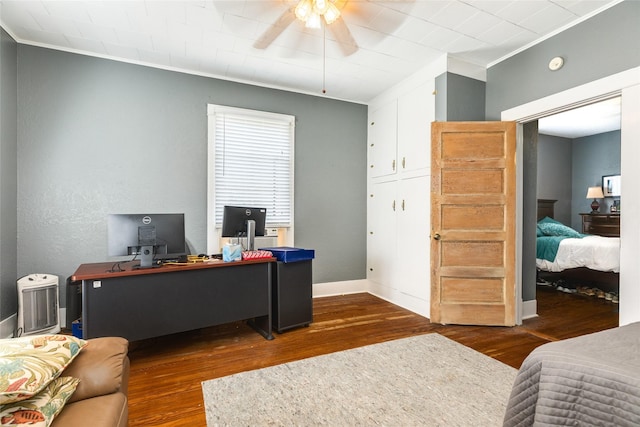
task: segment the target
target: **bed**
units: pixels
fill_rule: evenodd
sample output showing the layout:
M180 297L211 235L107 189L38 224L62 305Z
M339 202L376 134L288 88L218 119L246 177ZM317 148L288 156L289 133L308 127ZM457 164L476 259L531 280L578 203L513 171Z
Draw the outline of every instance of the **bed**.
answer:
M537 238L537 254L536 265L538 269L550 272L560 272L565 270L583 267L593 270L618 273L620 266L620 239L615 237L605 237L593 235L584 235L578 238L566 237L561 240L555 238L563 236L541 236ZM557 243L557 250L553 249ZM552 253L556 256L551 257Z
M563 280L567 282L594 286L608 292L617 292L619 285L620 253L620 238L582 234L553 219L553 201L541 199L538 203L538 218L536 248L536 265L539 277L552 282Z
M524 361L517 374L507 406L503 426L563 425L637 426L640 422L640 334L640 322L592 334L546 344L535 349Z

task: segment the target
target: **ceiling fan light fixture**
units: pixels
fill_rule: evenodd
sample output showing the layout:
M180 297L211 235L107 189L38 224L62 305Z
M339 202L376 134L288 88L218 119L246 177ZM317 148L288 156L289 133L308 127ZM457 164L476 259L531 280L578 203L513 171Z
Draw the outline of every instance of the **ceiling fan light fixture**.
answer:
M327 24L331 24L335 22L340 16L340 12L338 8L332 3L328 3L327 9L323 16L324 16L325 21Z
M308 18L307 18L305 26L308 28L318 29L321 28L321 21L320 16L317 12L313 11L312 11Z
M295 8L295 14L297 18L304 22L308 20L313 10L312 0L301 0Z
M315 9L317 13L321 15L325 14L329 6L328 7L329 2L326 0L315 0L314 3Z
M332 0L300 0L296 6L294 12L297 18L305 23L306 28L321 28L321 18L322 16L327 24L331 24L337 20L340 16L340 10L337 8Z

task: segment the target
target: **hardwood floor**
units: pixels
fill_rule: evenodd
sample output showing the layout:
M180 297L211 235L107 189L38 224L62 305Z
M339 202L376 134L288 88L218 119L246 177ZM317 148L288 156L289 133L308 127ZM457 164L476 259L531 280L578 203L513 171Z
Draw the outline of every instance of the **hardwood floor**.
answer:
M564 294L550 288L538 288L538 318L525 320L523 325L512 328L444 325L432 324L425 318L368 294L358 294L314 299L314 321L309 327L296 329L275 336L275 340L267 341L242 322L130 343L131 372L129 386L129 426L206 426L201 389L202 381L328 353L421 334L436 332L516 368L533 349L547 342L612 328L618 325L617 305L605 300L573 294Z

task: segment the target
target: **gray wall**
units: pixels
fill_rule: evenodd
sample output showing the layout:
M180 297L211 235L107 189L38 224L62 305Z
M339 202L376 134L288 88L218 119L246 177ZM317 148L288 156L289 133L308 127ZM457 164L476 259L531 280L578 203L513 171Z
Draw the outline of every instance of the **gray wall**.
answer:
M489 68L487 72L486 120L499 120L502 111L588 82L639 66L640 60L640 1L627 0L575 26ZM554 72L548 69L548 63L554 56L562 56L565 60L564 68Z
M538 121L525 123L523 127L523 159L521 167L524 193L536 195L538 168L537 146L538 142ZM522 243L522 259L533 259L534 262L523 263L522 268L522 283L533 283L533 286L523 286L522 293L523 301L533 300L536 298L535 289L536 278L537 272L535 264L536 252L536 240L535 239L525 239ZM537 201L534 197L523 198L522 205L522 228L530 233L535 233L537 222Z
M578 231L582 231L582 222L579 214L591 212L591 199L586 199L586 192L588 187L601 185L603 175L613 175L620 174L621 158L621 131L614 131L573 139L562 138L546 135L538 135L538 198L556 199L555 210L555 218ZM608 198L599 201L601 205L600 212L607 212L614 199Z
M365 278L366 240L366 140L367 106L172 72L29 46L19 45L18 50L19 99L18 104L19 139L18 156L18 273L44 272L56 274L64 281L80 263L106 261L106 217L108 213L163 212L185 212L187 240L196 253L206 252L207 103L212 103L296 115L295 180L295 246L316 249L312 279L317 283Z
M483 121L485 116L485 94L486 86L485 82L448 72L436 76L435 83L436 94L435 99L435 121Z
M627 0L597 15L487 69L486 120L500 120L502 111L542 98L549 95L623 71L640 66L640 1L631 1ZM524 282L522 291L524 302L535 298L535 281ZM552 73L548 68L548 63L554 56L562 56L565 60L564 68ZM535 229L526 229L523 234L523 240L535 239ZM523 198L535 200L537 193L525 190ZM535 263L533 258L522 262Z
M581 232L582 225L580 213L586 213L591 211L591 199L586 199L587 188L591 186L601 186L603 175L616 175L621 173L621 131L613 131L572 140L572 165L573 163L571 204L572 208L571 226ZM613 199L609 198L598 200L600 204L600 212L608 212Z
M555 218L564 224L571 226L572 222L572 145L571 139L540 134L538 137L538 151L537 198L542 199L552 199L558 201L554 204ZM577 231L582 230L579 227Z
M16 43L5 31L0 29L0 321L16 313L17 295L16 289L17 269L17 135L17 80Z

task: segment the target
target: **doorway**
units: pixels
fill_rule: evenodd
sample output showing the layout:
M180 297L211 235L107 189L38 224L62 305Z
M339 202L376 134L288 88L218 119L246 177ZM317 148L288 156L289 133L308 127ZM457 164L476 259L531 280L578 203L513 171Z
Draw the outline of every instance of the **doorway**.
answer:
M599 214L591 214L592 199L586 199L587 189L602 188L602 177L608 175L620 175L621 123L621 97L618 96L538 119L538 130L536 167L537 221L546 215L568 227L568 231L598 235L585 240L568 240L561 243L563 250L558 252L559 260L536 261L536 296L538 315L542 317L546 311L558 304L573 304L577 319L581 317L580 310L587 311L585 319L593 322L589 312L596 313L604 325L618 324L618 292L619 252L612 254L609 248L615 245L619 249L619 197L598 198ZM563 256L572 256L568 248L572 243L577 245L591 243L593 257L575 257L567 262ZM607 233L587 227L592 219L609 222ZM611 261L602 262L610 255ZM580 268L568 268L574 265Z
M523 134L524 124L536 121L540 118L546 116L617 95L622 95L621 172L630 183L640 179L640 171L634 159L640 158L640 123L636 118L640 113L640 67L619 73L527 103L502 112L501 119L506 121L515 120L520 124L517 160L522 165L524 158ZM640 216L640 186L625 187L623 182L622 186L625 193L625 206L621 212L620 219L622 226L620 257L621 272L620 277L620 292L623 296L620 306L620 326L640 320L640 287L635 286L635 277L640 276L640 263L636 262L634 255L640 251L640 239L636 238L640 230L640 224L633 219ZM524 318L536 316L537 310L535 298L527 299L526 294L531 288L535 289L535 278L529 283L523 275L523 255L525 247L536 236L527 236L524 232L524 206L527 201L523 189L523 172L521 167L518 172L518 195L517 234L524 247L519 248L517 267L520 273L518 277L522 297L519 303L519 322ZM535 200L535 193L531 199Z

